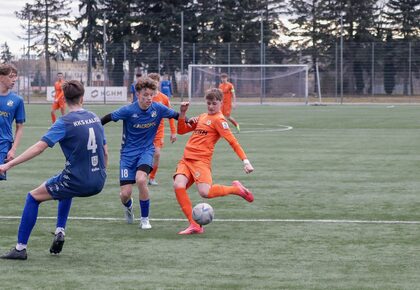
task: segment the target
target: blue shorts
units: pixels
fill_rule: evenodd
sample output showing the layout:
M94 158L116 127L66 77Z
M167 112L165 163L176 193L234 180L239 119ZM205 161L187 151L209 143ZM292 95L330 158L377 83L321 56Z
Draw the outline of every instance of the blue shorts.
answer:
M146 165L152 168L153 166L154 147L141 153L141 155L137 157L130 157L120 156L120 185L125 184L134 184L136 179L136 174L139 167L144 167L141 165Z
M103 177L93 180L87 178L86 183L82 184L77 184L73 182L69 181L69 179L64 177L66 175L62 173L51 178L46 181L46 187L48 192L54 199L59 200L71 198L76 197L86 197L94 195L100 193L104 186L106 177L105 172Z

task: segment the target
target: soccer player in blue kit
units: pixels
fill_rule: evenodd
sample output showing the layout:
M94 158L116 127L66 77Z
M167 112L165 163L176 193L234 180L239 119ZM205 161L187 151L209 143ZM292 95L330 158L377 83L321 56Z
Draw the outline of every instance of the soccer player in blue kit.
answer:
M120 198L123 205L125 216L127 223L132 224L134 220L132 192L132 184L137 184L139 192L140 210L141 214L140 225L140 229L151 229L149 218L150 198L147 184L148 178L148 174L153 170L153 158L155 149L153 142L158 128L162 118L178 118L179 113L159 103L152 102L153 97L157 92L157 83L149 77L145 77L138 81L136 85L137 102L124 106L105 116L101 120L103 125L111 121L115 121L123 120L123 127L122 142L120 154Z
M9 64L1 64L0 67L0 165L5 163L14 159L16 150L22 137L23 131L23 124L25 121L25 113L24 102L22 98L13 92L10 91L13 87L17 79L17 71L15 67ZM15 138L13 138L13 129L12 125L14 120L16 123ZM0 174L0 180L6 180L6 172Z
M37 219L39 204L45 201L55 199L59 201L57 217L57 226L50 252L56 254L61 252L64 242L64 231L68 217L73 197L86 197L98 194L103 188L106 177L106 168L108 156L104 130L99 117L93 113L82 109L84 86L78 81L73 80L64 83L63 88L65 99L69 109L69 113L59 118L42 138L16 158L3 165L0 165L0 174L19 164L27 161L42 153L48 147L52 147L59 142L66 160L64 169L57 175L44 182L38 187L30 191L27 196L18 231L17 245L0 258L9 259L27 260L26 248L29 237Z

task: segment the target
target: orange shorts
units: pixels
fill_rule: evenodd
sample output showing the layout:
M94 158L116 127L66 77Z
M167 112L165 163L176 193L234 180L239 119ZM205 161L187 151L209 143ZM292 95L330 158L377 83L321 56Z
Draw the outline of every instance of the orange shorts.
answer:
M55 100L52 104L52 110L57 110L63 108L61 109L65 109L65 105L66 105L64 98L60 98L57 103Z
M210 164L204 162L199 160L186 159L182 158L178 163L174 177L179 174L186 176L189 180L189 184L196 183L205 183L211 185L212 183L211 167Z
M223 104L221 110L223 115L227 117L229 117L231 115L232 107L230 104Z
M157 148L163 148L164 144L164 139L165 138L156 136L153 142L153 143L156 149Z

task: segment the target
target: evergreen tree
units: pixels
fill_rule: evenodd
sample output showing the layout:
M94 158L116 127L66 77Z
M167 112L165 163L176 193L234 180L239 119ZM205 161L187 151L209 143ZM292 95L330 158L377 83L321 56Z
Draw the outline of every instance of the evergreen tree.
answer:
M10 51L10 49L6 41L5 43L1 45L1 47L0 58L2 63L9 63L12 59L13 57Z
M30 48L40 55L44 55L45 61L47 85L52 83L51 74L51 66L50 61L51 57L58 55L60 51L68 50L68 40L70 37L67 32L63 32L63 25L67 22L70 11L68 7L69 3L69 0L34 0L34 4L26 4L24 8L20 11L14 12L19 19L24 20L23 29L28 32L28 37L21 37L27 40L30 36L32 41Z

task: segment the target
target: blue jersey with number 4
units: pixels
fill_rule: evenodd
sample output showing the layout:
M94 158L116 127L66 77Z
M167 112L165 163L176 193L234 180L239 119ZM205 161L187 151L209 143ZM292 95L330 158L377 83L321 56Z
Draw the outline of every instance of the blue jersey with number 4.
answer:
M138 102L124 106L110 114L113 121L123 120L123 130L121 155L127 157L136 157L149 148L154 148L153 141L162 118L177 118L179 114L175 111L159 103L153 102L148 109L145 110L141 109Z
M104 147L106 140L103 127L99 117L94 113L84 110L69 112L69 113L61 117L54 123L49 131L43 136L41 140L47 143L49 147L53 147L58 141L60 145L66 160L65 167L60 176L60 181L61 185L76 192L80 191L80 196L85 196L98 193L103 187L106 177L106 168L104 152ZM55 188L49 188L50 194Z

